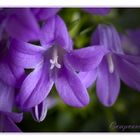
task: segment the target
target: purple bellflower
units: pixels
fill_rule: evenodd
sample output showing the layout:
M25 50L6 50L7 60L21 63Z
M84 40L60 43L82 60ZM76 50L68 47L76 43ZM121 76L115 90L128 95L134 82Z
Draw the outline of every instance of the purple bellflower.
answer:
M87 73L83 73L79 74L84 84L88 87L96 80L96 87L97 95L102 104L106 106L112 106L115 102L118 96L120 89L120 79L127 85L131 87L140 91L140 57L129 55L124 54L122 47L121 42L119 35L116 30L113 26L101 25L99 25L97 30L95 32L92 37L92 44L95 45L100 45L106 49L105 54L101 62L97 68Z
M27 68L34 68L33 72L31 72L23 82L19 93L17 96L17 101L21 108L31 108L41 103L48 95L51 89L54 84L60 96L65 103L72 106L79 107L83 107L89 103L89 98L86 87L82 83L77 73L79 71L85 71L96 68L100 62L102 58L103 54L102 47L95 46L91 47L84 48L77 50L73 50L72 45L73 47L72 41L69 35L65 23L59 16L55 16L47 20L42 29L41 40L41 47L36 45L16 40L13 40L11 44L11 50L10 50L12 62L16 64L20 67ZM72 65L69 63L73 63Z
M15 123L19 123L22 119L22 113L16 113L12 112L12 110L14 103L14 92L15 94L14 88L8 85L7 85L1 81L0 82L0 132L20 132L21 130L17 127Z

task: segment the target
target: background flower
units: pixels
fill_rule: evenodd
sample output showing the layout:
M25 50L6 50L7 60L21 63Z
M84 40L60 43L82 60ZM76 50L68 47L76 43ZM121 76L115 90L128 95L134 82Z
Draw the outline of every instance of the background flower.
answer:
M124 54L121 42L119 35L114 27L110 25L111 26L103 25L99 25L97 29L94 33L92 37L92 44L98 45L99 44L106 49L106 53L103 58L96 72L97 72L97 79L96 83L97 95L102 104L106 106L110 106L114 104L118 96L120 89L120 78L127 85L140 91L140 73L139 69L140 63L140 57L136 56L128 55Z

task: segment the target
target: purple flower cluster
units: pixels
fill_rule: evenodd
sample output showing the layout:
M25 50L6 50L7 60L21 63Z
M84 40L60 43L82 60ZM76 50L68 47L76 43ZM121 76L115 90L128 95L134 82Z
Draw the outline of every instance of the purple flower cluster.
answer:
M120 88L120 79L127 85L139 91L140 91L140 55L133 55L130 50L129 54L125 52L125 49L121 46L124 42L124 36L120 36L112 25L99 25L93 34L90 46L79 49L74 49L73 47L74 43L70 36L65 23L62 18L58 14L59 8L35 8L27 9L29 8L20 9L16 8L10 9L0 9L0 131L16 132L21 130L14 124L22 120L22 112L26 111L30 112L35 120L39 122L43 121L47 113L47 109L54 105L56 101L48 96L54 85L61 99L67 104L74 107L82 107L87 106L90 100L87 89L96 81L96 87L97 95L102 104L106 106L112 106L115 102L118 96ZM103 8L84 8L82 10L91 14L96 14L105 15L109 13L111 9ZM133 41L132 33L129 32L129 36ZM17 112L13 112L16 107ZM134 37L134 42L137 42Z

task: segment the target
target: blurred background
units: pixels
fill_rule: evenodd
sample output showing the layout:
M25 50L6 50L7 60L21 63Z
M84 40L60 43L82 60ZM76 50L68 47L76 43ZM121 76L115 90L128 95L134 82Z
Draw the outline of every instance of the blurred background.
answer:
M42 122L39 123L33 120L31 114L27 113L24 114L24 118L22 122L18 125L20 129L24 132L116 132L118 131L123 132L121 128L113 127L111 128L112 124L123 125L135 125L139 126L139 128L127 129L123 131L136 132L140 131L140 98L140 93L132 89L121 83L121 88L119 96L116 102L112 107L108 108L103 106L99 101L96 95L96 90L94 85L88 89L90 97L90 104L85 107L80 109L78 108L74 108L64 104L60 98L59 98L55 88L51 91L50 95L55 101L55 105L51 108L48 111L46 119ZM117 8L113 9L108 15L104 16L94 15L87 13L83 11L79 8L64 8L58 13L65 21L68 28L70 34L74 42L74 48L81 48L90 45L91 35L96 28L99 24L113 24L119 32L125 34L125 30L140 28L140 9L131 9L129 8L125 9L121 8L117 9Z

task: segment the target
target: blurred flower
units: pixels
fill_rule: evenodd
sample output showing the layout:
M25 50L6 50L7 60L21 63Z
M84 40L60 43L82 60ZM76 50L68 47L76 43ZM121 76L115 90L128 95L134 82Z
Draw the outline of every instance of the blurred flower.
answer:
M96 85L97 95L102 104L106 106L110 106L114 104L116 100L119 93L120 87L120 78L126 84L131 87L140 91L140 57L128 55L124 54L119 36L116 30L113 26L101 25L99 25L97 30L95 32L92 37L92 44L95 45L102 45L106 50L106 52L98 68L93 71L89 71L89 73L87 73L87 75L86 79L80 75L83 80L83 84L84 82L88 87L90 82L90 85L92 80L92 83L95 79L96 81ZM95 76L92 79L93 72ZM84 75L86 74L85 72ZM96 79L97 76L97 81Z
M102 15L103 16L109 14L111 10L110 8L83 8L84 11L89 13L92 14Z
M27 41L35 40L39 38L39 27L38 23L33 14L30 10L29 8L22 8L24 9L19 8L15 8L11 9L9 8L5 8L0 11L0 24L2 31L3 31L7 32L8 36L15 38L20 40Z
M92 54L96 51L95 47L90 47L76 51L72 51L72 42L64 22L59 16L55 16L47 21L45 25L42 30L42 34L41 43L43 47L41 47L27 43L14 40L11 44L13 50L10 51L13 56L13 62L20 66L27 68L35 68L34 71L29 74L25 80L24 80L17 98L19 105L23 108L30 108L42 102L46 98L50 91L54 83L59 94L65 103L72 106L79 107L83 107L89 103L89 97L86 89L78 77L76 72L73 67L69 63L70 60L73 66L80 70L86 70L97 66L102 56L102 51L98 48L98 54L96 54L96 60ZM89 64L94 60L95 66ZM75 57L75 64L74 62L72 57L76 56ZM67 54L67 58L65 57Z
M42 20L46 20L54 16L58 13L61 8L31 8L31 10L35 16L37 20L42 21Z

